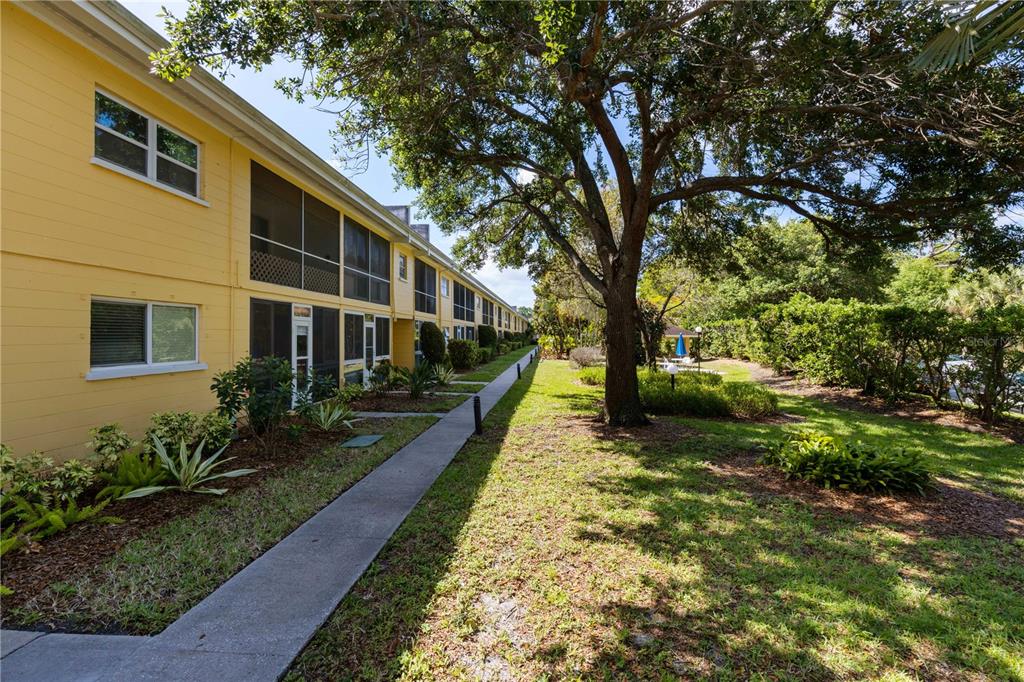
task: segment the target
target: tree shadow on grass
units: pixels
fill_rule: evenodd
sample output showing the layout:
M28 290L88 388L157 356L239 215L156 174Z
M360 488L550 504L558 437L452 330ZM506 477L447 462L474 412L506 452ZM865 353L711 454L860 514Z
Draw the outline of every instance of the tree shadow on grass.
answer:
M389 541L378 556L296 660L285 679L292 680L379 680L397 677L405 663L406 653L418 633L438 584L446 575L458 547L460 534L507 435L511 418L533 381L537 364L524 367L521 377L484 419L484 435L471 437Z
M782 495L756 493L728 472L707 466L703 437L682 438L670 445L598 437L595 447L631 457L640 465L627 475L608 475L591 483L609 504L577 518L576 538L598 551L625 546L663 566L682 567L697 578L682 582L671 573L641 575L648 588L637 600L611 599L599 608L623 636L600 649L581 678L656 679L663 677L745 679L756 676L817 680L878 675L890 668L929 679L965 679L978 674L1016 680L1015 660L1024 631L1024 566L1017 545L991 538L910 536L889 528L868 528L852 516L816 512L811 506ZM623 518L621 509L639 511Z

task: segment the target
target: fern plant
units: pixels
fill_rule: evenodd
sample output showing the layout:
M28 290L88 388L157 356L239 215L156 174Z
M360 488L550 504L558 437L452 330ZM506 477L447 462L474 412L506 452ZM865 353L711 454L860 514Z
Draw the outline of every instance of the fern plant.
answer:
M11 496L16 510L16 514L23 523L14 530L6 529L3 540L8 542L12 538L20 538L20 542L11 543L10 549L31 540L38 540L51 536L64 530L73 525L88 521L96 523L122 523L122 519L112 516L100 515L101 511L109 504L109 500L86 506L79 507L74 500L69 500L64 507L56 506L52 508L42 503L33 503L16 496Z
M179 441L177 457L173 458L169 456L162 441L154 436L153 441L155 451L169 479L173 481L173 485L156 485L139 488L123 495L121 499L134 499L165 491L175 490L205 494L222 495L228 491L222 488L210 488L205 485L214 480L244 476L255 472L255 469L240 469L224 472L213 472L218 466L230 461L233 457L218 461L220 456L227 447L222 448L208 458L203 458L204 441L199 444L190 455L187 444Z
M97 496L97 501L108 498L118 499L135 490L146 487L151 487L159 485L167 479L167 473L160 461L155 457L136 452L126 452L118 461L115 471L111 472L101 472L99 477L109 484L101 490Z

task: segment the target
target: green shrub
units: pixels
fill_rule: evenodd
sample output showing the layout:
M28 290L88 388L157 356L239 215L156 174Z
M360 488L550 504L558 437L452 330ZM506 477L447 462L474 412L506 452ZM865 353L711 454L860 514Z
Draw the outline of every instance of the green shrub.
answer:
M702 417L724 417L730 415L728 402L720 387L709 382L692 379L682 379L683 375L678 375L674 390L670 381L652 380L640 380L640 397L643 408L653 414L684 415Z
M37 452L33 452L19 458L14 458L11 449L3 445L0 451L0 485L5 495L20 497L31 503L49 504L52 498L52 491L49 486L48 475L53 467L53 461Z
M166 479L167 475L165 470L156 456L130 451L122 454L116 468L113 472L101 472L98 476L108 483L97 496L97 500L108 498L117 499L137 489L159 485Z
M456 339L448 342L448 352L452 366L458 370L463 370L470 369L475 365L478 346L473 340Z
M365 393L365 389L363 385L359 383L346 383L337 390L335 397L342 402L348 404L362 398Z
M153 444L155 438L163 442L175 446L179 443L184 443L187 447L192 445L198 421L198 416L191 412L174 412L156 413L151 418L151 426L146 432L144 450L149 453L153 452Z
M806 432L792 435L782 442L771 445L765 455L760 458L761 463L779 468L787 477L813 481L826 487L871 492L912 491L921 494L930 483L931 475L920 455L901 449L887 449L871 446L860 442L848 444L839 439L820 433Z
M445 358L446 348L446 343L443 332L434 322L423 322L420 329L420 348L424 358L429 364L435 365L443 362Z
M604 385L605 381L606 368L603 365L598 367L585 367L579 370L578 377L583 384L590 385Z
M748 419L762 418L776 413L778 409L778 399L777 395L762 385L749 382L724 382L721 387L729 407L730 414L737 417Z
M94 481L96 477L95 470L89 465L76 459L69 459L49 472L48 483L52 498L58 502L67 503L76 501L82 494Z
M217 412L208 412L199 419L190 444L193 448L199 442L205 441L209 449L216 450L226 446L230 443L235 431L235 426L232 419Z
M98 466L103 470L110 470L116 467L122 454L138 445L117 423L111 423L90 430L91 440L87 446L95 453Z
M478 365L490 362L494 357L494 353L493 348L486 346L478 346L475 351L474 364Z
M490 348L496 346L498 341L498 336L497 331L492 325L480 325L477 330L477 338L480 346Z
M288 361L277 357L268 356L260 359L244 358L232 368L216 375L211 387L218 399L220 414L230 418L241 417L261 445L272 450L276 444L278 433L291 409L293 393L293 382L294 376Z
M394 389L399 384L398 376L394 367L389 361L385 360L378 363L373 368L370 373L369 384L369 391L374 394L379 396L384 395L389 391Z
M0 487L6 497L21 498L31 505L37 504L47 507L54 503L76 501L94 481L96 476L94 468L88 464L76 459L71 459L55 467L51 459L34 452L20 458L14 458L9 447L3 446L0 450Z

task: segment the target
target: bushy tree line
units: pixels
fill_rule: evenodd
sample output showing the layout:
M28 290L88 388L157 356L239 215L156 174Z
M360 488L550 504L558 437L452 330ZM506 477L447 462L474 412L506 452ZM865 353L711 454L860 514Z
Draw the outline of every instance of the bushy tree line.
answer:
M976 406L984 420L992 422L1024 399L1024 305L1015 303L978 309L968 316L952 315L943 309L837 300L817 301L805 294L797 294L785 303L766 305L748 317L709 323L704 346L709 354L750 360L771 366L776 371L796 374L822 384L861 388L867 393L898 401L918 392L941 402L953 395Z

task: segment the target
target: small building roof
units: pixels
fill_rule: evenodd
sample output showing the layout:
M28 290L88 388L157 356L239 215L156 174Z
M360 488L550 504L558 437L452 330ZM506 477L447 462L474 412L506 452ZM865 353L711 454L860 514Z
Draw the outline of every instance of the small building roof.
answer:
M681 334L685 337L697 337L698 335L696 331L682 328L674 325L670 325L665 328L664 336L667 337L677 338Z

